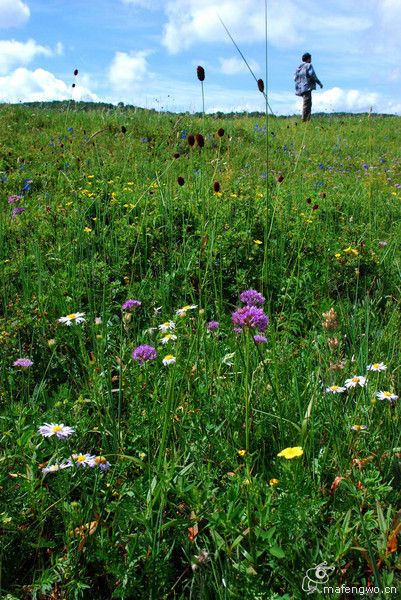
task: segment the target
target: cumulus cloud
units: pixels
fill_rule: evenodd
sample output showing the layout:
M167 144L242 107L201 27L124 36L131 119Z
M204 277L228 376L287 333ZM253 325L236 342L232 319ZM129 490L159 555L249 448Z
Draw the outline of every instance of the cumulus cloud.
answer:
M251 43L265 40L265 24L264 3L259 0L220 0L169 0L165 7L167 19L163 32L162 42L170 53L174 54L200 42L224 42L231 43L220 21L219 16L237 42ZM323 41L330 37L342 36L364 31L371 26L371 21L353 7L342 2L333 17L332 7L324 3L307 0L270 0L268 4L267 25L267 33L270 43L280 48L297 47L304 44L313 35L313 39Z
M141 88L144 82L152 78L152 74L149 71L149 67L147 59L150 53L149 51L127 52L116 52L108 73L108 78L113 92L119 93L134 92Z
M92 101L98 100L97 96L85 87L79 86L73 89L63 81L57 78L50 72L40 68L33 71L20 67L11 73L0 78L0 102L7 102L49 101L70 99Z
M50 48L37 44L33 39L30 39L26 42L21 42L14 40L0 40L0 74L6 74L9 70L17 65L27 65L37 56L51 56L53 53Z
M234 75L242 73L249 72L248 68L245 63L242 59L233 57L229 58L225 58L219 57L220 69L220 73L227 75ZM247 60L248 63L253 72L257 72L260 68L259 64L253 60Z
M4 28L17 27L23 25L29 18L30 14L30 10L27 4L21 0L0 0L0 29Z

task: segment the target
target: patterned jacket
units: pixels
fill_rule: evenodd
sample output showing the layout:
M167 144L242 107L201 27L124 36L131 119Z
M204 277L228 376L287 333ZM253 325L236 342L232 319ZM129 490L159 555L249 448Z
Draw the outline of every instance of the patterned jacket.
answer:
M316 83L320 85L321 84L317 76L311 63L303 62L297 69L294 75L295 87L295 93L297 96L301 96L305 93L316 89Z

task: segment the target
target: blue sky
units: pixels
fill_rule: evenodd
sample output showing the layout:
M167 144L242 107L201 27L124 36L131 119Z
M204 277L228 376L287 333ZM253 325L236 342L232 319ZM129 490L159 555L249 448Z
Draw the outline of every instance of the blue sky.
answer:
M73 98L117 103L122 102L146 107L182 111L201 111L200 84L196 77L196 65L203 65L207 74L204 84L206 111L264 110L264 100L244 63L221 25L219 17L223 20L258 78L266 79L265 0L0 0L0 102L11 102ZM304 51L311 52L315 69L325 88L314 93L314 110L361 112L372 107L374 111L401 114L401 35L401 0L267 0L267 62L269 103L276 114L293 114L299 112L299 102L293 92L293 74ZM80 72L75 79L73 74L75 68Z

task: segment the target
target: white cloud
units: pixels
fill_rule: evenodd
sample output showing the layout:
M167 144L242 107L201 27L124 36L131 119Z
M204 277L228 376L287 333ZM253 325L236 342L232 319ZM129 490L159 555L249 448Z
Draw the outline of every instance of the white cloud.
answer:
M0 102L46 101L71 99L80 100L98 100L97 96L88 89L80 86L73 89L63 81L57 78L51 73L43 69L39 68L33 71L20 67L11 73L0 78Z
M220 68L220 72L226 75L235 75L241 73L249 72L248 68L244 61L240 58L234 58L236 57L229 58L225 58L219 57ZM253 60L247 60L250 67L255 74L260 68L259 64Z
M30 10L27 4L21 0L0 0L0 28L5 28L16 27L24 24L29 18L30 14Z
M64 53L64 47L62 43L63 42L57 42L55 47L55 51L54 51L57 56L62 56Z
M167 20L163 32L162 42L170 53L174 54L200 42L231 42L220 21L219 15L237 43L246 43L263 42L265 38L265 23L264 2L258 0L209 0L168 0L165 9ZM372 25L371 20L365 17L362 12L347 4L342 4L334 16L332 7L326 3L311 2L311 0L270 0L268 4L267 25L267 35L271 44L280 48L293 47L297 49L313 36L314 44L318 40L327 43L327 38L335 38L341 36L341 45L349 34L365 31Z
M34 40L30 39L26 42L21 42L14 40L0 40L0 74L4 74L17 65L25 65L30 63L37 55L47 56L51 56L53 53L51 49L37 44Z
M149 71L149 66L147 61L147 57L150 53L148 50L128 53L122 52L116 52L108 73L108 78L113 92L119 93L124 92L134 92L142 88L144 82L152 78L152 75Z

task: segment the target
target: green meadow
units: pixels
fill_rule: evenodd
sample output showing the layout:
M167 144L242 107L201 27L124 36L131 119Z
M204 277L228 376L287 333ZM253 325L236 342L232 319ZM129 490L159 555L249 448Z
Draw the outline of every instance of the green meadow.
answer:
M374 589L375 598L389 598L401 593L401 505L400 354L401 118L372 115L314 115L311 122L262 115L200 116L165 114L120 106L95 108L62 102L56 109L44 104L0 106L0 265L2 282L0 304L0 457L1 597L7 600L82 599L303 600L313 591L316 598L372 597L372 593L347 596L343 586ZM324 595L323 584L334 587L331 596Z

